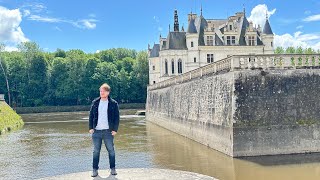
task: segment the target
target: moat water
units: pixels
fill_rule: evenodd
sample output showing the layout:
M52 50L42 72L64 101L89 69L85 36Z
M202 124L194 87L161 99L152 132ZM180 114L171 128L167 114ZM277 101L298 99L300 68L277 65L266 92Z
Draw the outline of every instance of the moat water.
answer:
M118 168L160 168L189 171L212 176L221 180L307 180L320 180L320 154L269 156L245 158L232 158L209 148L151 123L145 121L145 117L129 116L122 116L119 131L115 139L116 153L116 163ZM74 112L72 113L62 113L30 114L22 116L25 122L25 126L22 129L0 136L0 179L34 179L51 176L86 171L91 171L92 155L91 135L88 132L88 112ZM107 152L103 146L100 161L100 169L108 169L108 161Z

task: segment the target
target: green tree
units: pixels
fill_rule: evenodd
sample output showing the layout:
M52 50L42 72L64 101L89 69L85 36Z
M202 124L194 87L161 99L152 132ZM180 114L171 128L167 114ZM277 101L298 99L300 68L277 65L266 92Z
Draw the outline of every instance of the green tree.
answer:
M68 76L68 69L66 61L66 59L60 57L56 57L55 59L54 57L52 68L50 72L49 82L49 86L48 90L46 94L46 101L51 105L64 105L66 97L65 98L64 91L64 85L67 80Z
M301 46L297 48L296 51L297 54L303 54L304 52L303 48Z
M5 81L7 90L8 96L9 105L11 106L11 96L10 91L9 82L6 70L5 62L2 59L2 52L4 51L5 47L5 45L4 44L0 44L0 67L3 73L3 78Z
M26 89L28 81L27 76L27 68L26 61L24 61L21 53L15 53L13 52L8 58L7 56L8 66L8 74L10 81L10 86L12 98L12 103L16 106L23 106L27 93Z
M288 54L294 54L296 50L295 49L295 48L291 46L292 47L287 47L285 53Z
M47 64L45 59L42 53L39 53L35 55L31 62L29 70L28 69L29 75L29 81L27 89L27 101L28 105L32 106L36 106L43 105L43 97L44 97L47 90Z
M132 73L130 74L131 78L131 82L130 86L131 92L131 97L130 101L133 102L145 102L146 99L147 87L149 76L148 78L149 73L148 66L148 56L147 52L143 51L142 51L138 53L137 57L136 62L134 65Z
M315 54L315 51L311 48L306 48L304 51L305 54Z
M137 54L138 53L134 50L123 48L112 48L114 49L110 49L110 50L113 54L115 58L115 60L120 60L126 57L130 57L134 59L136 58Z
M111 63L115 61L115 57L112 51L110 50L102 50L104 51L100 51L100 52L95 54L95 57L98 59L100 59L100 61L105 62L111 62Z
M134 63L135 63L135 59L134 59L130 57L126 57L122 59L115 62L116 65L119 72L122 68L123 69L127 72L129 73L132 72Z
M58 57L65 58L66 56L66 52L63 50L58 48L54 53L54 57Z
M103 63L99 63L97 67L93 76L94 79L98 81L95 81L100 85L104 83L108 83L111 87L111 92L110 97L111 95L114 99L119 100L119 86L118 81L119 83L118 76L118 71L115 64L107 62L101 62Z
M95 73L95 70L100 62L99 60L95 58L92 58L88 60L86 64L85 70L83 73L82 83L81 83L83 87L83 91L82 93L85 105L86 104L90 104L93 99L99 95L98 89L100 86L99 82L97 82L97 80L93 78Z
M277 47L275 50L275 54L283 54L284 52L284 51L283 47Z

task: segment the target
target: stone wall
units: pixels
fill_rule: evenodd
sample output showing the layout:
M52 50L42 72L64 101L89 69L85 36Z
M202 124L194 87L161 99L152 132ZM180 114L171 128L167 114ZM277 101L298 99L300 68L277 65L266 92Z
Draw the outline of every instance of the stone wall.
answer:
M320 60L319 56L311 58L307 56L302 61L300 57L294 57L288 58L263 56L250 58L237 57L227 59L224 64L215 63L173 79L148 87L148 94L146 108L146 119L150 121L191 139L231 156L248 156L316 152L320 152L320 98L318 94L320 90L320 68L319 70ZM303 66L301 62L305 63L309 66ZM309 64L306 60L312 60Z
M213 76L207 76L184 83L161 89L148 91L147 108L147 119L175 132L218 150L227 154L232 154L232 91L233 89L232 74L230 73Z
M294 70L277 70L261 71L257 70L253 71L235 72L235 109L233 129L234 145L234 156L245 156L275 154L285 154L309 152L320 152L320 98L319 94L320 90L320 69L296 69Z

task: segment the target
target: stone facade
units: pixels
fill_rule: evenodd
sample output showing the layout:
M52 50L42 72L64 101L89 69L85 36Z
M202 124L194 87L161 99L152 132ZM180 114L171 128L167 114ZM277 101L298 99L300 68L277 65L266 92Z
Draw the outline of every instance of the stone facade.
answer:
M146 110L146 116L147 120L194 140L233 157L314 152L320 152L320 119L319 106L320 98L317 94L320 90L320 54L314 55L271 55L233 56L172 78L149 86L148 91Z
M267 17L263 30L261 27L253 27L253 24L247 20L245 12L239 12L227 19L205 19L202 14L202 9L200 16L192 13L188 14L188 28L185 32L183 26L181 30L180 30L177 10L175 10L174 17L174 31L169 31L168 35L165 38L160 35L159 44L155 44L152 48L148 47L149 57L149 85L154 84L166 80L183 73L191 71L198 68L220 60L233 55L264 54L273 54L273 43L274 37Z

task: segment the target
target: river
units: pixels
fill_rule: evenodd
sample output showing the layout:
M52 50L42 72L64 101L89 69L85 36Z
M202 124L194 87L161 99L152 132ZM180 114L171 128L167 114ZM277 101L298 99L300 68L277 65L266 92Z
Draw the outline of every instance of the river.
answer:
M186 138L146 121L144 117L134 116L121 116L119 131L115 139L117 168L162 168L195 172L215 177L222 180L320 180L320 153L296 155L268 156L247 158L232 158ZM30 114L22 115L25 125L22 129L0 136L0 179L32 179L91 170L92 154L91 136L88 132L88 112L74 112L70 113L52 113ZM100 169L108 169L108 164L107 153L106 149L102 147L100 162Z

